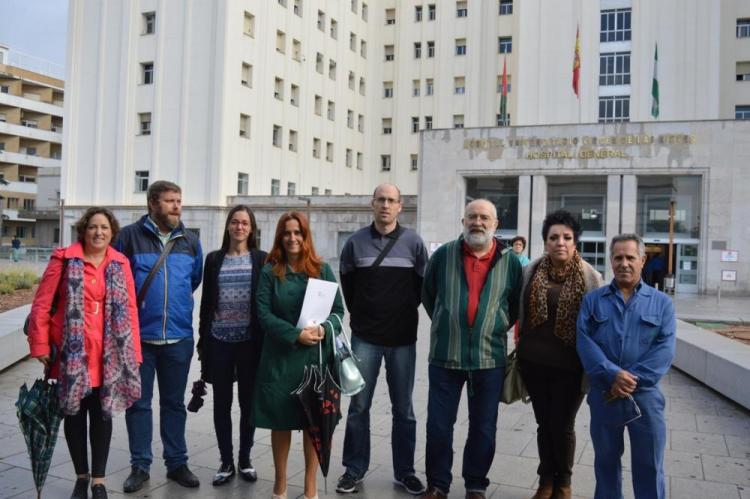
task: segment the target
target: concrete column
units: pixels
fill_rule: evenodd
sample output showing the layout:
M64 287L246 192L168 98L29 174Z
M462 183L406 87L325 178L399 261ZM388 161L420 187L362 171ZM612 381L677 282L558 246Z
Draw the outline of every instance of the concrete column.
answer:
M621 233L633 233L637 232L636 227L637 201L637 177L634 175L623 175L622 178L621 221Z
M604 277L607 282L613 278L613 273L608 258L609 256L608 251L609 241L616 235L620 233L621 227L621 182L621 176L618 174L607 176L606 217L605 232L606 242L605 246L606 258Z
M544 249L544 243L541 236L542 225L547 213L547 181L545 176L541 175L536 175L533 177L531 218L530 251L530 257L532 260L543 255Z
M530 201L532 197L531 186L531 176L527 175L521 175L518 179L518 208L517 233L527 238L527 245L533 234L529 234L531 217Z

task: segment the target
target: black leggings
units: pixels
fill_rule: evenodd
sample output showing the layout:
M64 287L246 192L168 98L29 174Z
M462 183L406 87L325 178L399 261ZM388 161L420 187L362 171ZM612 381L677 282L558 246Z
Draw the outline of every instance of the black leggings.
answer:
M92 468L91 473L92 478L103 478L105 474L112 432L112 423L111 419L104 420L100 401L99 388L94 388L89 396L82 399L80 411L76 414L71 416L64 416L64 432L68 447L74 466L75 471L77 475L89 474L86 437L87 423L87 412L89 416L89 436L91 447Z

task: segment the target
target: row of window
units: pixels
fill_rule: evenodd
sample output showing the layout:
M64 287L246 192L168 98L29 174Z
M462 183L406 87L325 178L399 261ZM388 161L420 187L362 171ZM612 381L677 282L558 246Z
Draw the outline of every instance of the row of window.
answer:
M380 166L382 172L387 172L391 171L392 160L392 156L389 154L382 154L381 157ZM415 171L418 169L418 154L410 154L409 162L410 170Z
M498 53L503 53L507 54L512 52L512 37L498 37ZM455 42L454 54L458 56L463 56L467 54L467 43L465 38L457 38ZM384 57L385 61L395 61L395 45L388 44L384 46ZM435 41L426 41L426 58L434 58L436 53L436 45ZM422 58L423 48L423 41L413 43L413 54L414 58L418 59Z
M513 0L498 0L498 11L499 15L511 15L513 12ZM468 17L468 4L467 0L458 0L455 4L456 17L461 18ZM392 25L396 23L396 9L390 8L385 10L385 25ZM414 22L422 22L424 18L424 5L416 5L414 8ZM437 17L437 9L436 4L427 4L427 21L434 21Z
M466 86L466 81L464 76L458 76L454 78L453 93L459 95L465 94ZM393 98L394 94L394 81L383 81L383 98ZM426 96L431 96L434 94L435 86L433 78L427 78L424 83L425 93ZM412 97L419 97L422 92L422 84L420 79L412 80ZM502 75L498 75L496 89L497 93L502 93ZM511 75L507 75L507 92L511 93Z

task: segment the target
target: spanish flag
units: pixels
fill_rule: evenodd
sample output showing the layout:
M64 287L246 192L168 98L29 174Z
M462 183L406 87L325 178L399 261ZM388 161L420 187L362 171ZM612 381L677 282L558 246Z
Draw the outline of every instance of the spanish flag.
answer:
M575 95L580 98L580 39L579 28L577 24L577 27L574 52L573 73L572 85Z
M501 90L500 113L502 126L508 126L509 124L508 116L507 111L507 73L506 60L504 59L503 71L501 85Z

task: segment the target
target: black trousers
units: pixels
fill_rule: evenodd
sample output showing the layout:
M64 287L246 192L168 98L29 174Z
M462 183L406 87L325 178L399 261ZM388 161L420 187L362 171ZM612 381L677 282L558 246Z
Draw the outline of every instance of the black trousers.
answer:
M106 473L106 467L110 446L112 431L112 419L104 419L100 401L99 388L94 388L91 394L82 399L80 411L76 414L71 416L64 416L64 433L76 474L80 475L89 474L89 469L87 451L87 414L89 425L89 437L91 448L91 457L92 463L91 476L95 478L103 478Z
M531 399L533 409L538 426L537 440L540 463L537 469L541 484L552 484L560 486L570 485L574 461L576 440L574 427L576 415L583 399L581 388L582 371L572 371L547 366L520 359L521 374Z
M255 427L251 425L251 405L256 372L259 361L260 347L259 342L251 341L232 343L212 339L209 350L211 357L211 371L214 401L213 414L216 435L222 463L227 464L233 463L232 426L231 409L233 401L234 384L235 378L238 386L238 397L240 410L239 433L239 448L238 459L240 463L247 464L254 439Z

